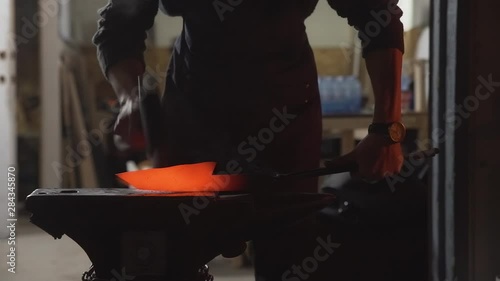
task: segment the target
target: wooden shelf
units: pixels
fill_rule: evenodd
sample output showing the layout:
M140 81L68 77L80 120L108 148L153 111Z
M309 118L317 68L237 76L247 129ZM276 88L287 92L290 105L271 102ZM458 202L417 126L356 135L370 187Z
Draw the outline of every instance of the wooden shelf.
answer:
M355 130L360 129L367 129L372 122L372 114L360 114L356 115L343 115L327 116L323 117L323 138L328 138L334 136L340 136L341 140L341 154L345 154L353 150L355 145ZM417 129L417 139L422 141L428 139L428 114L424 112L411 112L409 113L404 113L402 120L407 129ZM419 149L427 149L423 147L419 147Z

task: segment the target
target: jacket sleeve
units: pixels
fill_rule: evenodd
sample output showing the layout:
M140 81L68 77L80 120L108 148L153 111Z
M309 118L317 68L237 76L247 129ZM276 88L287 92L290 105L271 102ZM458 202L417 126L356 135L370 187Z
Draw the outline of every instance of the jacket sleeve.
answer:
M148 37L146 31L150 29L154 24L154 20L159 8L159 0L109 0L107 5L99 10L100 18L98 22L98 29L93 38L93 42L97 48L98 61L103 72L106 77L108 71L111 66L122 60L133 58L138 59L144 63L144 51L146 50L145 39Z
M358 30L358 36L362 43L364 58L368 52L378 49L389 48L396 48L404 52L403 25L400 20L403 13L398 4L398 0L327 0L328 4L337 11L338 15L348 20L348 24L352 26Z

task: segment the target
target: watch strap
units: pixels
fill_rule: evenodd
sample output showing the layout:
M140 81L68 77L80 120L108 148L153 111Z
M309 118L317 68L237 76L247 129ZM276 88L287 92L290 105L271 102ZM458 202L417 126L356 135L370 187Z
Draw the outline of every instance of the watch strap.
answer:
M390 122L392 123L374 123L370 124L368 130L369 134L378 134L389 135L389 127L394 123Z

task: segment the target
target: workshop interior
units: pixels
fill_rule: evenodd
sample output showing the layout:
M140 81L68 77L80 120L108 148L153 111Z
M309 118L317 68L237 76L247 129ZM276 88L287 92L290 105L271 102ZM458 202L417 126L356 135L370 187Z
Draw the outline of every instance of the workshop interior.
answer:
M322 120L321 158L317 169L287 172L266 167L239 174L228 173L216 163L206 162L155 168L150 145L163 137L154 126L161 115L160 100L168 80L167 70L184 23L182 17L157 13L153 27L147 31L145 58L146 74L137 81L140 103L140 115L148 147L135 149L120 140L113 131L122 104L101 69L93 40L100 18L98 11L108 0L0 0L0 174L0 219L8 227L0 227L0 281L187 281L260 280L253 271L256 264L254 242L277 234L293 237L296 225L313 218L315 232L303 239L291 239L285 250L273 256L276 260L293 255L294 249L307 248L309 255L299 257L291 269L279 272L279 280L476 281L500 281L500 94L500 39L498 35L500 2L491 0L462 1L454 0L399 0L404 30L404 51L400 84L403 137L400 141L405 158L400 173L372 182L355 177L356 167L351 165L328 166L327 162L349 153L370 133L375 101L371 81L363 55L359 32L333 10L326 1L320 0L305 25L316 65ZM318 178L316 193L275 192L274 183L300 181L308 178ZM213 6L230 14L243 1L215 0ZM258 152L273 139L262 132L259 144L245 143L250 151ZM272 126L259 131L279 134Z

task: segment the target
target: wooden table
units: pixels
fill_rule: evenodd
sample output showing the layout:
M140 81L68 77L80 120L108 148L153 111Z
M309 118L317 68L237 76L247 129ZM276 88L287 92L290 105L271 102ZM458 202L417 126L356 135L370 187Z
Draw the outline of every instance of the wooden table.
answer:
M341 153L345 154L353 150L355 145L355 138L354 133L356 129L367 129L372 120L372 114L353 114L351 115L341 115L327 116L323 117L323 138L329 138L333 136L340 136L341 140ZM428 113L424 112L410 112L408 113L404 113L402 119L407 129L417 129L417 139L423 141L428 138ZM426 148L420 147L418 149L424 149Z

